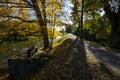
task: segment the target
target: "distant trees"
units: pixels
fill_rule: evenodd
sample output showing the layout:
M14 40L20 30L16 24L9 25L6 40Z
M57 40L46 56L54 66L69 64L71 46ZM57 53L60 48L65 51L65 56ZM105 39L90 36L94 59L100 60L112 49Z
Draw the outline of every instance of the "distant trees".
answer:
M89 19L85 21L84 25L84 29L83 34L84 32L84 38L95 42L99 43L103 45L108 46L110 41L109 42L110 38L111 27L107 18L106 15L100 16L100 14L96 14L94 19Z

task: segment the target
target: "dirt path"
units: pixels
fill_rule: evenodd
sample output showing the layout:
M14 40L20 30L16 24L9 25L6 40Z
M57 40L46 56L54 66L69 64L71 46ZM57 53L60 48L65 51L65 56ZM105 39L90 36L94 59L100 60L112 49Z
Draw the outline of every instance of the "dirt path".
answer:
M102 47L90 42L85 42L85 46L86 52L95 56L97 60L98 60L107 68L111 70L109 71L115 72L119 77L120 75L120 54L118 53L113 52L113 51L108 50Z
M67 38L69 39L67 39L62 42L61 43L55 50L54 52L53 59L50 60L49 63L48 63L37 73L32 76L31 80L93 80L92 77L92 75L88 69L88 65L86 59L82 43L84 42L80 41L76 41L74 38L74 40ZM77 45L80 44L82 45Z

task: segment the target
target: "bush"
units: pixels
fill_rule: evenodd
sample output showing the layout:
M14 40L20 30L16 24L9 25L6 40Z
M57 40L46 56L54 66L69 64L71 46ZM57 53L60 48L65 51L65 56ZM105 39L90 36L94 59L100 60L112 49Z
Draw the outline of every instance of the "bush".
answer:
M10 35L3 37L1 40L1 42L14 42L25 41L29 39L27 36L19 35Z

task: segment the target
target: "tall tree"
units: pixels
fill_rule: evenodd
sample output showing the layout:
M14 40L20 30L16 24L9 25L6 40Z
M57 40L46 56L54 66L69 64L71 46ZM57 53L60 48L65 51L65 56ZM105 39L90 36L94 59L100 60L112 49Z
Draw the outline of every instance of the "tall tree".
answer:
M76 25L77 22L78 28L78 34L77 35L81 38L83 38L83 19L84 5L84 0L72 0L73 6L74 4L73 13L73 19ZM81 1L81 2L80 3L80 1ZM81 9L80 10L80 8L81 8Z
M104 4L103 8L105 12L105 13L107 16L111 25L111 33L110 46L113 48L120 49L120 5L119 7L120 2L117 0L102 0L100 1Z
M80 27L80 38L83 38L83 19L84 13L83 15L84 9L84 0L82 0L81 11L81 24L79 21L80 25L79 29Z
M49 42L48 35L47 26L46 13L46 5L45 1L47 0L42 0L40 1L42 6L43 15L42 16L41 11L38 5L38 4L37 0L31 0L32 4L33 4L33 8L36 14L38 21L38 23L41 28L41 32L43 36L44 45L44 49L50 48L49 47Z
M49 18L50 23L49 21L50 26L49 24L50 28L51 26L50 35L50 47L48 48L52 49L53 42L55 29L56 22L57 12L58 11L59 12L59 7L61 7L57 4L54 4L50 5L49 9L49 13L50 19ZM55 3L56 3L56 0L53 0L50 2ZM58 10L57 10L57 9L58 9Z

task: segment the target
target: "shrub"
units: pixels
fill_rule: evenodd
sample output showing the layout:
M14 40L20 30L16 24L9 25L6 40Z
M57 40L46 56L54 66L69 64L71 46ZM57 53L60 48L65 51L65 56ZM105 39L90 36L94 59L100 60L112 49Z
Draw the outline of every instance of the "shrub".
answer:
M27 36L19 35L10 35L3 37L1 40L1 42L14 42L25 41L29 39Z

